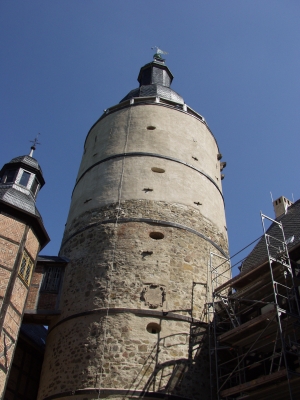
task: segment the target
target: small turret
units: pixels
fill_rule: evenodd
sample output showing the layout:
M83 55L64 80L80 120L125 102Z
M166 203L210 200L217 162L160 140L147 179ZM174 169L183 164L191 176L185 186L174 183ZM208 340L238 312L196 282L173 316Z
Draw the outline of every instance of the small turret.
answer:
M140 71L137 81L138 80L140 86L145 85L158 84L169 88L171 84L173 79L173 75L169 69L165 64L164 61L159 61L155 59L154 61L143 66Z
M4 194L9 188L13 189L11 193L13 196L14 191L18 191L29 196L28 200L24 203L32 202L34 203L37 196L38 192L45 183L41 168L36 159L32 157L37 144L39 144L37 138L32 141L33 145L31 146L30 155L20 156L13 159L8 163L4 165L0 172L0 200L1 198L1 193Z
M122 102L132 98L143 97L155 96L178 103L179 104L184 104L184 100L180 95L170 88L172 82L174 77L173 75L165 63L165 60L159 54L168 54L157 48L157 53L153 57L154 60L152 62L148 63L141 68L137 79L139 83L139 88L134 89L129 92L121 101Z

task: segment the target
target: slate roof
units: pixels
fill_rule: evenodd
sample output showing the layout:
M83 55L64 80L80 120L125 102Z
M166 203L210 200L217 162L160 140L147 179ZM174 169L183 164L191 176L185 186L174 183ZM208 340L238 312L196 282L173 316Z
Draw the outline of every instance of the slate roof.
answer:
M22 192L6 184L0 185L0 201L6 203L35 216L36 217L41 218L41 216L35 205L35 201L32 196Z
M2 175L7 169L23 167L23 168L27 169L32 172L36 175L40 185L40 189L44 186L45 182L43 175L42 170L38 162L35 158L31 157L28 155L22 155L24 156L19 156L14 158L8 163L5 164L0 171L0 178Z
M132 90L119 102L122 102L126 100L128 100L134 97L147 97L156 96L179 103L180 104L184 104L184 100L178 93L174 91L169 87L157 84L152 84L150 85L144 85L138 88Z
M140 87L132 90L120 101L120 103L126 100L137 97L152 97L157 96L180 104L184 104L183 98L177 93L170 88L173 78L173 76L171 72L164 62L155 60L141 67L138 79L139 84L140 82Z
M35 158L31 157L28 155L23 155L25 156L20 156L12 159L9 163L19 163L21 162L28 165L29 166L40 171L42 175L42 170L38 162Z
M300 199L287 209L287 213L280 216L275 220L282 223L286 242L287 242L288 250L289 252L300 245ZM260 240L242 264L241 271L243 273L248 271L264 263L268 258L264 235ZM282 240L282 236L281 231L276 223L272 223L270 227L268 228L267 233L271 236L279 240ZM277 245L281 244L278 241Z

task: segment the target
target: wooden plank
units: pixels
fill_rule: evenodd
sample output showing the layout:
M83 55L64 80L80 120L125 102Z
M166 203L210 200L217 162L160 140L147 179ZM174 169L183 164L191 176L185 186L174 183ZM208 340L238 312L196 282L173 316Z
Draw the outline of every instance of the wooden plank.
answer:
M269 269L268 260L267 260L260 265L256 267L256 268L246 272L238 275L228 281L216 288L214 292L217 293L221 291L227 287L233 287L239 283L240 283L244 286L252 282L252 281L257 279L260 275L260 270L267 266L268 266ZM244 279L247 283L243 283Z
M285 377L287 377L287 373L286 368L282 370L274 373L273 374L264 376L237 386L221 391L221 397L225 397L238 393L242 391L254 389L259 386L272 382L275 380Z
M233 337L238 335L251 328L261 323L266 320L271 319L272 319L275 314L276 314L276 310L274 309L264 314L252 319L245 323L235 328L234 328L227 332L222 334L218 337L218 340L222 342L228 340L230 337L232 341Z

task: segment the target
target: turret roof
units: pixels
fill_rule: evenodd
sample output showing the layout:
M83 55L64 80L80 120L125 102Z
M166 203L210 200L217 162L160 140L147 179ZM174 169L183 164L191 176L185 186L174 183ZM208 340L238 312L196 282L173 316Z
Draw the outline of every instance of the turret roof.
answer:
M36 169L42 173L42 170L37 160L34 158L28 155L23 155L25 156L19 156L12 159L9 163L21 163L26 164L31 167L35 169Z
M141 68L138 76L139 88L133 89L122 99L120 103L126 100L137 97L150 97L155 96L159 97L176 102L180 104L184 104L184 99L176 92L170 88L171 83L173 79L173 75L169 69L165 64L164 61L159 61L155 60L149 63L148 63Z

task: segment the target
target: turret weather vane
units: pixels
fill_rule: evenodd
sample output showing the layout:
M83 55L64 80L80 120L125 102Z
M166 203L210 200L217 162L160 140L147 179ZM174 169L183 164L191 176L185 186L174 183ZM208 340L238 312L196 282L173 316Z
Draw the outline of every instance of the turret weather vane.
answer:
M36 151L36 145L40 145L40 142L38 142L38 136L41 134L39 133L38 133L35 139L29 142L33 143L31 147L31 150L29 155L31 158L35 149Z
M161 55L164 54L169 54L165 51L164 51L158 47L156 46L150 48L153 50L156 50L156 52L153 57L155 59L159 61L165 61L162 57Z

